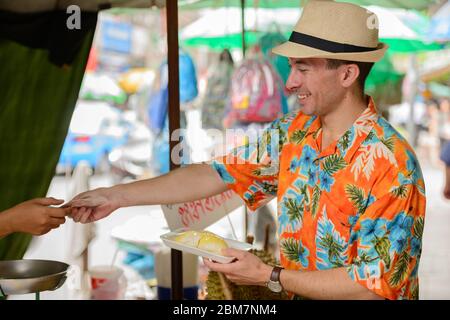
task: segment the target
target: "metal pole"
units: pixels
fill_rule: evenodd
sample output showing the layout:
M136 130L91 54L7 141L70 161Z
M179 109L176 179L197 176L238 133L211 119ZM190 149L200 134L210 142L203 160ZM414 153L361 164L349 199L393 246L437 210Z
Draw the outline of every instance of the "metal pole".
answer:
M179 88L179 55L178 32L178 5L177 1L170 0L166 2L166 19L167 31L168 53L168 97L169 134L170 154L178 141L171 141L172 133L180 128L180 111ZM179 300L183 299L183 284L182 261L182 251L171 249L171 300ZM175 170L178 166L172 160L170 155L170 170Z
M245 32L246 34L245 25L245 0L241 0L241 17L242 35L242 50L243 58L245 58L246 53L246 49Z

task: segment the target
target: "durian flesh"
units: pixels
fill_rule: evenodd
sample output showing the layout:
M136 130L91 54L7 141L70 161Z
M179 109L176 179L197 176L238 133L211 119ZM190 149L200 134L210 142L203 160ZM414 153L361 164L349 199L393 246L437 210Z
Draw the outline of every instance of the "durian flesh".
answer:
M181 233L175 236L174 240L180 243L200 249L208 251L215 254L222 255L221 249L229 248L224 239L217 235L211 232L207 231L196 231L190 230Z

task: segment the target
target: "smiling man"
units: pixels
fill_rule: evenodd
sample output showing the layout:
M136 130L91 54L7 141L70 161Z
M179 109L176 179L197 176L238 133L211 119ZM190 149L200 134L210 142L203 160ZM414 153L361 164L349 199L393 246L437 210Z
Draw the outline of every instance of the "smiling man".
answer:
M289 57L291 72L286 84L287 89L297 95L301 109L272 123L256 145L242 146L225 157L216 159L210 164L193 165L173 171L165 176L80 194L71 202L73 220L84 222L96 221L122 206L184 202L216 194L230 188L243 198L249 208L254 210L276 197L278 205L278 229L281 266L268 266L251 253L226 248L224 254L237 257L230 265L203 260L210 269L224 273L231 281L240 284L268 286L274 292L285 290L293 296L315 299L417 299L419 295L418 273L425 213L425 193L422 173L412 148L378 113L372 99L364 94L364 82L374 63L383 57L387 47L378 41L378 32L369 21L373 21L373 14L356 5L329 1L309 1L288 42L274 49L275 53Z

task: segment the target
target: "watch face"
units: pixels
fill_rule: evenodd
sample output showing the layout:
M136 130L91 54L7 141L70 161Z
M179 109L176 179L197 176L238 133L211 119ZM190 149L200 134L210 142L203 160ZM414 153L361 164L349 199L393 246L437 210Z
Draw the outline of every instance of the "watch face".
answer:
M271 281L269 280L268 284L267 282L267 287L273 292L274 292L278 293L282 291L282 287L280 283L278 282Z

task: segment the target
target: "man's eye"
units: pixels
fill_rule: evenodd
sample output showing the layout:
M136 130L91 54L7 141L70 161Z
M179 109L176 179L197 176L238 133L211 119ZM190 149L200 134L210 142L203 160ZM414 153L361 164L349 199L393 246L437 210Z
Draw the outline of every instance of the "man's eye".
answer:
M300 68L298 70L301 72L306 72L309 70Z

